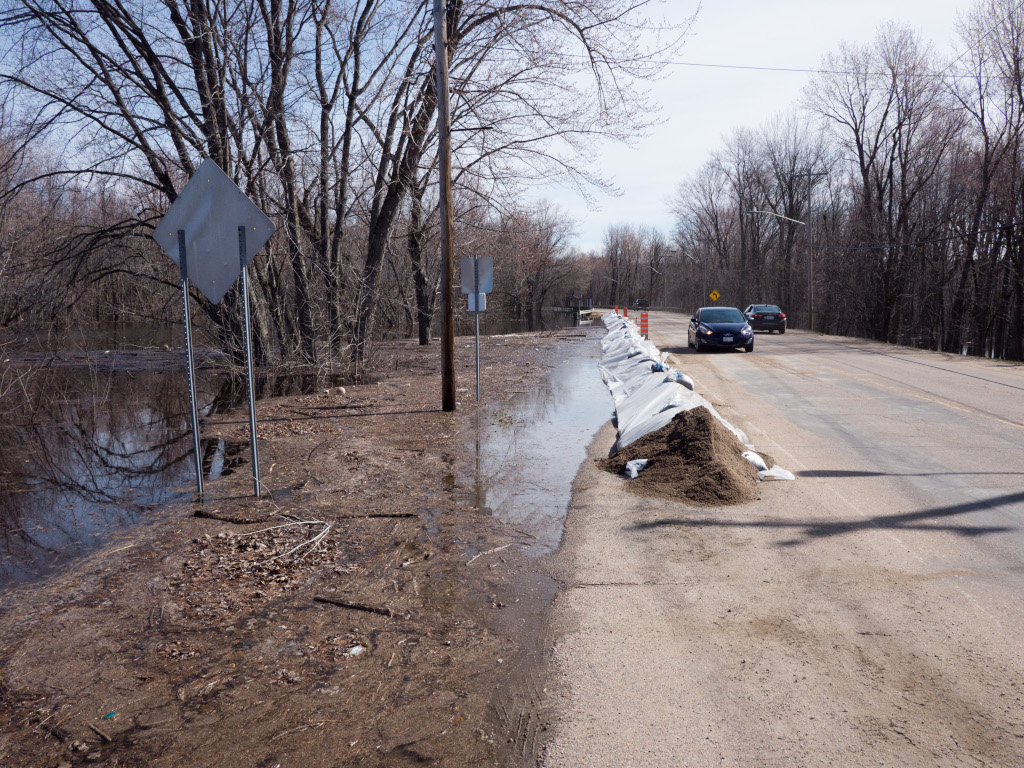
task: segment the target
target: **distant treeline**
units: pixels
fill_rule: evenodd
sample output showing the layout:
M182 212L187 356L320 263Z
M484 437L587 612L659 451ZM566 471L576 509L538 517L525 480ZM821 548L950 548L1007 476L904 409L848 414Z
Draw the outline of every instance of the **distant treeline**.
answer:
M635 139L656 116L636 85L659 74L685 32L642 17L644 3L633 0L541 0L535 3L448 0L447 14L455 147L456 255L493 255L497 274L488 310L533 323L544 306L584 303L700 306L714 288L728 305L779 302L795 326L808 324L812 292L814 329L961 353L1024 360L1024 10L1012 0L981 0L962 21L956 55L944 60L908 29L885 24L872 44L844 46L824 60L798 108L761 128L737 130L694 176L680 184L673 206L678 226L668 235L636 223L610 225L601 251L582 255L571 247L573 223L553 205L522 203L528 184L556 179L584 189L608 186L592 161L596 138ZM363 364L377 339L414 335L427 344L436 326L439 267L432 3L426 0L247 0L145 3L84 0L57 5L7 0L0 5L5 47L0 56L0 327L180 317L176 272L149 235L202 157L212 157L279 226L252 268L257 355L264 361L296 360L318 367ZM234 290L217 306L193 294L203 326L226 348L239 348L239 296Z
M806 90L800 109L757 130L737 130L695 176L680 185L675 201L678 254L692 283L705 265L711 282L729 304L776 302L806 328L808 316L808 249L813 249L814 329L954 352L1024 361L1024 8L1015 0L982 0L963 18L956 58L942 60L909 29L884 25L873 44L844 46L826 59Z
M436 314L439 282L436 151L436 94L432 7L430 0L167 0L163 2L80 0L59 4L6 0L0 6L3 41L0 62L0 327L180 317L176 269L149 239L153 228L204 156L214 159L276 223L279 230L252 266L256 355L262 360L298 360L313 366L360 364L371 352L374 339L414 334L427 343ZM622 139L638 134L653 117L638 84L657 75L685 32L643 16L644 3L631 0L541 0L525 3L485 0L449 0L445 3L451 77L456 203L456 255L493 255L499 272L490 307L521 318L536 317L552 295L579 292L582 278L568 245L572 222L551 206L520 204L525 184L556 178L582 188L608 185L591 162L596 137ZM216 306L193 294L203 326L227 347L238 347L240 311L237 288Z

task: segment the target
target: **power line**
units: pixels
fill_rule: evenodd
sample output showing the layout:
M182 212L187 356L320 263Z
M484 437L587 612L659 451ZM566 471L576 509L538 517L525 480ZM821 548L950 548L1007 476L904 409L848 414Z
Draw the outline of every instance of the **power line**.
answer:
M881 77L904 76L941 79L974 79L972 74L951 74L950 70L965 56L976 49L971 44L939 72L911 72L907 73L848 70L839 70L804 67L784 67L723 63L668 60L657 62L665 65L685 67L790 73L801 74L821 74L851 76L877 76ZM1024 8L1024 0L1020 0L1009 13L980 36L986 38L998 30L1000 26ZM470 43L465 47L496 50L521 54L527 52L521 49L504 47L499 45L481 45ZM589 55L573 53L561 53L566 57L592 61Z
M664 60L655 63L672 66L753 71L776 72L803 74L820 74L892 77L893 72L881 72L850 70L837 70L817 68L785 67L690 61ZM530 53L517 48L511 48L498 45L483 45L467 42L463 47L481 50L490 50L518 54ZM896 73L901 76L905 75L917 77L940 78L970 78L970 75L952 75L944 72ZM560 53L562 57L589 62L593 60L588 55L576 53ZM965 53L953 61L960 60Z
M676 66L743 70L808 74L820 74L891 77L894 72L878 72L847 70L837 70L806 68L772 67L766 66L677 61L666 61L665 64ZM895 73L901 76L906 75L916 77L943 78L970 78L970 75L952 75L944 73L926 72L928 73Z
M1004 23L1012 17L1024 7L1024 0L1022 0L1012 9L1008 15L1004 17L982 35L981 38L987 38L991 35ZM947 66L944 71L948 71L955 65L965 56L973 51L974 47L968 43L968 47Z
M904 76L941 79L970 79L974 76L967 74L950 74L948 71L952 65L947 66L942 72L908 72L848 70L842 70L802 67L786 67L724 63L663 60L657 63L668 66L772 72L803 74L823 74L849 76L874 76L881 77ZM480 45L468 43L462 47L518 54L529 53L520 49L491 45ZM587 55L574 53L561 53L563 57L588 62L592 60ZM953 64L968 53L969 49L953 60Z

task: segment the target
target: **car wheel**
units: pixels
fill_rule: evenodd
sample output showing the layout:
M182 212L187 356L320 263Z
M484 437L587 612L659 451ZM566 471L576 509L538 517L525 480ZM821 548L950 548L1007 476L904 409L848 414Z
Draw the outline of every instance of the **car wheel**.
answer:
M748 353L752 352L754 349L754 345L752 341L750 344L744 347L744 351Z
M699 338L695 338L694 349L698 354L704 352L704 347L701 342Z
M779 329L779 331L780 335L785 333L787 328L783 327Z
M694 347L694 343L688 338L687 344L688 348L693 349Z

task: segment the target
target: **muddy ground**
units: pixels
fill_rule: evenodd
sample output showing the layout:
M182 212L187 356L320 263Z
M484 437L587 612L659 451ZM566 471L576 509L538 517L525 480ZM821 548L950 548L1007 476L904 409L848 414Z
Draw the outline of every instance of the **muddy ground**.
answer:
M208 502L169 509L54 577L0 594L0 766L299 766L510 765L529 757L533 745L521 742L522 724L510 694L535 652L538 601L523 596L532 566L521 553L527 536L482 513L456 478L473 474L462 437L475 410L471 338L457 342L458 412L440 412L439 348L397 342L381 360L378 383L259 402L262 474L274 500L253 500L246 447L234 472L208 485ZM486 405L533 387L570 348L595 344L600 328L492 338L482 347ZM203 435L247 443L245 411L206 420Z

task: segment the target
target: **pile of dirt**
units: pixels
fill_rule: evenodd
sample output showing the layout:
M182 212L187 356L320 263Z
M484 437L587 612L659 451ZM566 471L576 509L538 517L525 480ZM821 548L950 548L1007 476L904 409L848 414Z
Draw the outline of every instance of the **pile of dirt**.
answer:
M733 433L729 430L703 406L680 413L666 426L639 439L602 462L603 469L619 474L624 473L626 462L636 459L648 459L648 463L637 478L628 481L628 487L639 495L660 497L713 506L741 503L756 498L757 469L741 455L745 448Z

